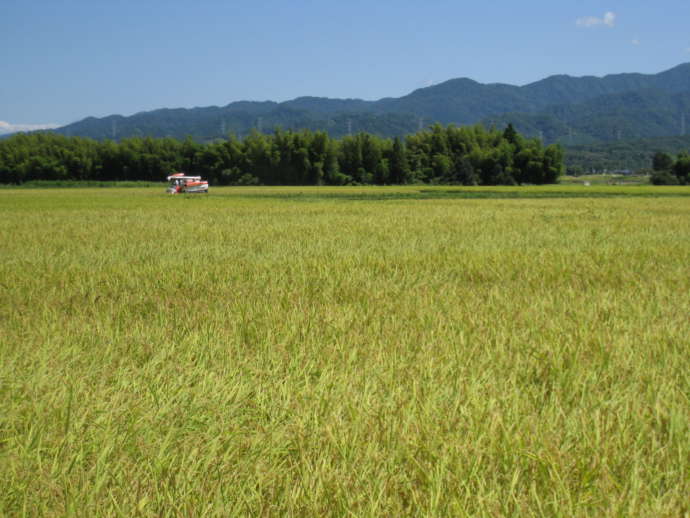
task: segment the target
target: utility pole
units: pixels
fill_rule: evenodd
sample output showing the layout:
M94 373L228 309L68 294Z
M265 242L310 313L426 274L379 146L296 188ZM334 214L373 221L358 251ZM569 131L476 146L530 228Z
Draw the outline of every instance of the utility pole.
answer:
M220 126L221 132L221 136L224 137L226 136L226 123L225 119L222 119L221 122L221 128Z
M352 134L352 121L353 120L349 119L347 121L347 126L348 136L351 136Z
M418 132L421 132L423 128L423 118L424 117L420 116L418 118Z
M261 133L262 133L262 125L263 119L262 117L258 117L257 126L258 132Z
M542 143L544 139L543 138L543 130L539 130L539 139Z

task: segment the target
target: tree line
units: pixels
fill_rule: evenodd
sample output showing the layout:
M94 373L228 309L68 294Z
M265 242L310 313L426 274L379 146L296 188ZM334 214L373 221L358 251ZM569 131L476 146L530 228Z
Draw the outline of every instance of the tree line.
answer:
M0 182L18 184L32 180L117 181L161 181L174 170L203 176L213 185L327 185L433 183L470 185L544 184L556 182L563 169L563 152L559 145L543 146L540 140L523 138L510 124L503 131L476 126L459 127L436 125L404 138L387 139L366 133L335 139L321 131L285 131L277 129L271 135L254 132L241 140L231 135L226 139L203 144L192 139L137 137L117 141L64 136L52 133L19 134L0 141Z
M564 146L566 174L576 176L598 172L611 172L617 170L629 170L636 171L640 174L651 174L653 157L660 152L670 155L674 155L690 149L690 135L680 136L658 137L651 138L571 146L565 142Z
M680 152L675 159L670 154L663 152L657 152L653 158L651 182L656 185L686 185L690 184L690 153L686 152Z

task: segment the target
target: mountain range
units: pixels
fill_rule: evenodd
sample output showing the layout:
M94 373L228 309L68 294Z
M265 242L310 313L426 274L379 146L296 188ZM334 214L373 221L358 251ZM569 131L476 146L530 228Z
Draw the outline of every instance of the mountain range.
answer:
M578 145L653 137L680 135L684 132L685 118L690 126L690 62L657 74L626 73L602 77L557 75L523 86L504 84L484 84L465 78L452 79L439 84L416 90L405 96L372 101L315 97L302 97L281 103L244 101L234 102L222 107L160 109L127 116L113 115L101 118L90 117L54 130L64 135L119 139L130 136L143 136L183 138L189 136L204 141L225 137L230 132L242 137L254 129L267 132L275 128L325 130L336 137L363 131L384 136L405 135L436 122L461 125L480 123L499 126L512 122L517 129L528 136L541 136L547 142L559 141L567 144Z

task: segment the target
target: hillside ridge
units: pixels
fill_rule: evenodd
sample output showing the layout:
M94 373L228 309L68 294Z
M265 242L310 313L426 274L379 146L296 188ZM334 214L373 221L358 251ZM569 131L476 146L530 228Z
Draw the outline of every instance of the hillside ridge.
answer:
M510 120L520 130L531 136L541 135L548 141L561 141L577 132L580 143L599 142L620 138L619 131L626 131L626 138L635 138L676 135L680 131L679 122L682 111L688 109L687 117L690 122L690 107L677 98L690 91L690 63L684 63L656 74L630 73L575 77L559 73L522 86L499 83L481 83L466 77L453 78L431 86L416 89L401 97L385 97L374 101L352 98L343 99L313 96L301 96L284 102L243 100L231 102L224 106L199 106L191 108L162 108L126 116L114 114L100 118L90 117L54 130L61 134L115 140L131 136L145 136L183 138L190 136L201 141L227 137L230 132L242 137L255 129L266 133L274 128L323 130L336 137L364 131L383 136L405 135L436 122L444 124L503 124ZM567 120L557 114L594 109L593 120L606 122L587 125L580 120ZM640 108L639 98L645 99Z

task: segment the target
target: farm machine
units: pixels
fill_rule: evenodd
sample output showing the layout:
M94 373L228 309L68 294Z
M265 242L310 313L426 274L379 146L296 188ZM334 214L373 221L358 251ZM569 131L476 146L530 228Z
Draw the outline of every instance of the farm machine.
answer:
M200 176L189 176L182 173L174 173L167 177L169 184L166 192L170 194L187 193L208 193L208 181L202 180Z

